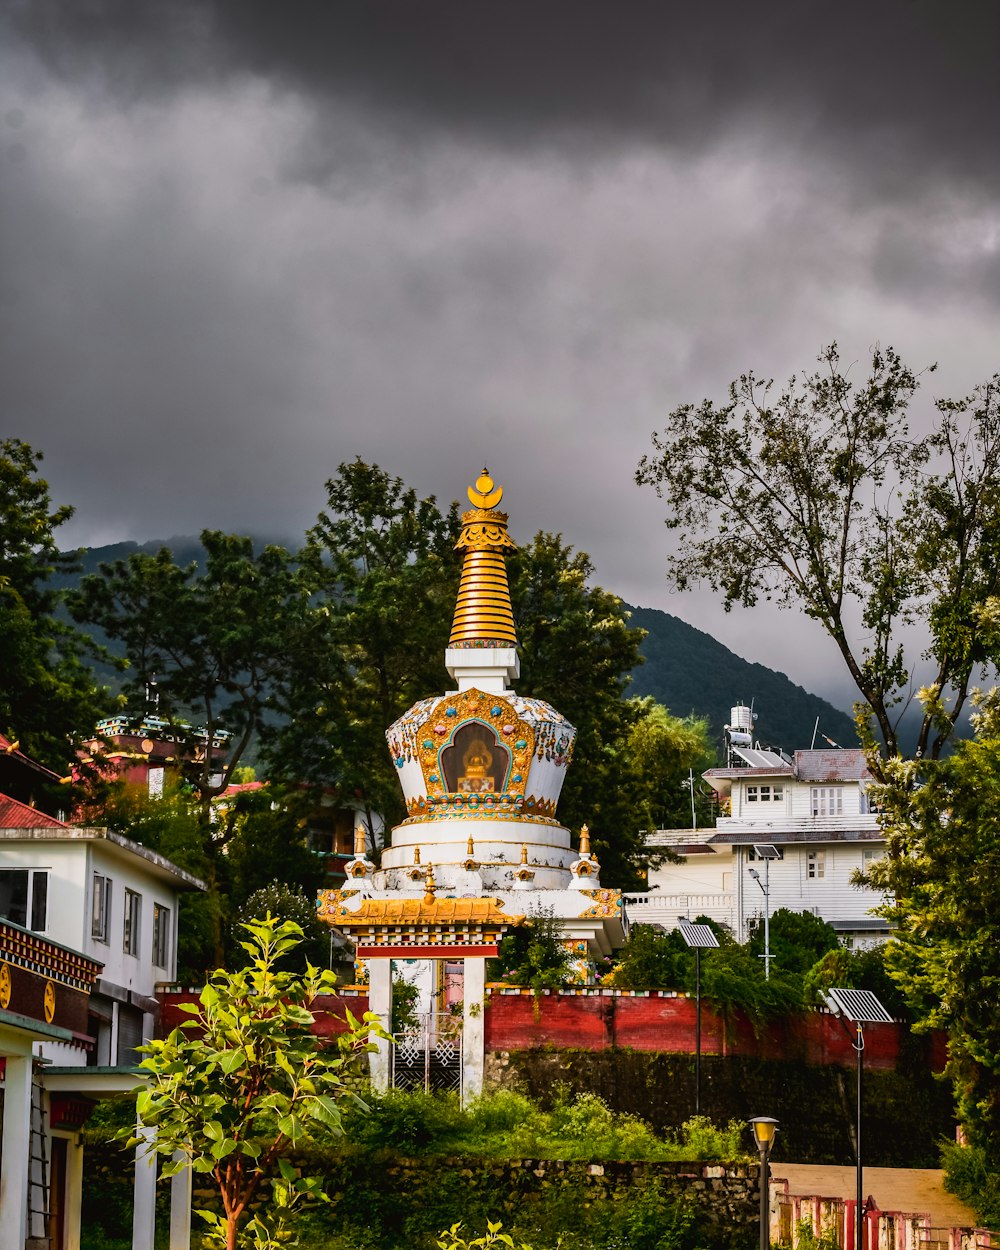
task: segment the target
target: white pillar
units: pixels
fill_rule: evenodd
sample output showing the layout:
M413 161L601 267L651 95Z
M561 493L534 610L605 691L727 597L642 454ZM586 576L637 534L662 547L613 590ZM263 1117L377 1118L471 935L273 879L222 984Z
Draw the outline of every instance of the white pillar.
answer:
M65 1198L64 1239L64 1250L80 1250L84 1164L84 1144L75 1137L67 1142Z
M169 1250L190 1250L191 1232L192 1180L192 1169L187 1167L170 1178L170 1199ZM183 1156L179 1152L174 1156L175 1160Z
M2 1170L0 1174L0 1227L3 1231L4 1243L19 1250L24 1246L27 1233L27 1196L29 1169L32 1080L32 1056L28 1055L7 1055L2 1130Z
M464 959L463 1006L463 1104L483 1094L485 1055L485 981L486 957L477 956Z
M146 1144L153 1136L153 1130L141 1124L137 1124L136 1135L141 1139L136 1148L135 1161L133 1227L132 1250L154 1250L156 1181L157 1177L157 1158L155 1154L145 1154Z
M367 961L369 976L369 1010L377 1015L379 1021L388 1032L391 1027L392 996L391 959L386 957L369 957ZM390 1051L391 1043L383 1039L374 1039L377 1049L369 1055L371 1081L376 1091L385 1092L390 1086Z

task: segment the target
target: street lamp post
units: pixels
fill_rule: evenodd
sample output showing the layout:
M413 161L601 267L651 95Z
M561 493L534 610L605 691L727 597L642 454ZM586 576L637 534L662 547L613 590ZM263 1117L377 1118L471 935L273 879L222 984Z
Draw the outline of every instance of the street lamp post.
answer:
M760 1250L769 1250L770 1243L769 1230L769 1155L777 1129L778 1121L772 1117L758 1116L750 1120L760 1157L760 1231L759 1244Z
M863 1025L867 1023L892 1023L892 1017L872 991L849 988L831 988L825 996L828 1008L836 1015L854 1023L856 1032L852 1043L857 1059L856 1089L857 1093L856 1120L856 1187L855 1242L856 1250L862 1250L863 1234L862 1103L864 1035Z

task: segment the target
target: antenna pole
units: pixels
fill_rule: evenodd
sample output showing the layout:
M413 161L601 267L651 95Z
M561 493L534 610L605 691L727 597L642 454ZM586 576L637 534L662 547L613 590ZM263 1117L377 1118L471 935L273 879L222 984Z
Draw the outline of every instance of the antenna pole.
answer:
M765 980L769 980L769 973L771 956L770 951L769 926L769 867L770 859L765 857L764 861L765 881L764 885L765 905L765 953L764 957L765 967Z
M815 722L811 745L810 749L814 749L818 730L819 716L817 716Z

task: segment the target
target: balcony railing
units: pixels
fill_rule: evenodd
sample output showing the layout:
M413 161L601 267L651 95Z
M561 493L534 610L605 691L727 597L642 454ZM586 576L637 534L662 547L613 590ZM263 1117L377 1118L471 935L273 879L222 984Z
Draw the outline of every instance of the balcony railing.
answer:
M679 916L693 918L702 914L733 929L736 924L736 906L735 895L730 892L700 893L664 893L655 891L635 895L625 894L624 909L631 923L642 924L662 924L673 929Z

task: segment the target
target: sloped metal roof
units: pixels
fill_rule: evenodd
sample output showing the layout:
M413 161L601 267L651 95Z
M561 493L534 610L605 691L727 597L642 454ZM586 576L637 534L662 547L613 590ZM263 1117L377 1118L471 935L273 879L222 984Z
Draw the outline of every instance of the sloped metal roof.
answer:
M795 752L795 771L799 780L811 782L832 781L863 780L871 778L864 751L860 748L838 749L823 749L801 750Z

